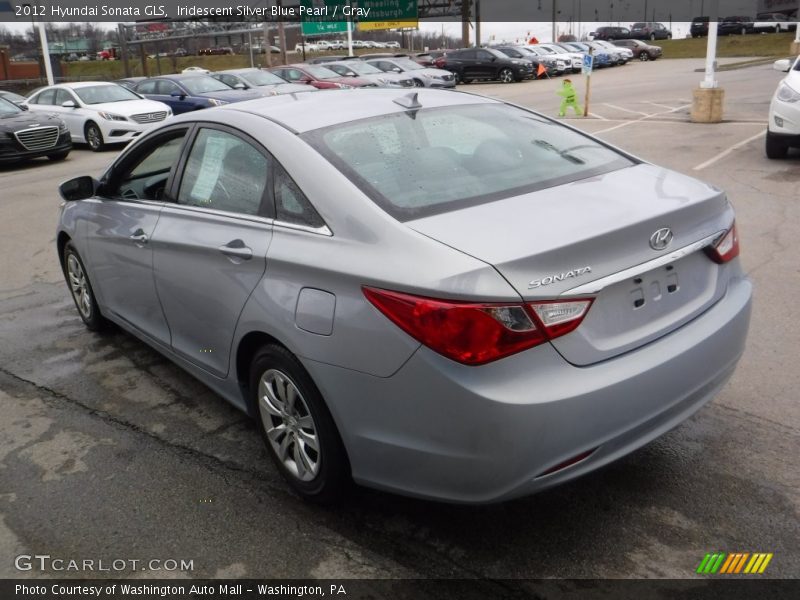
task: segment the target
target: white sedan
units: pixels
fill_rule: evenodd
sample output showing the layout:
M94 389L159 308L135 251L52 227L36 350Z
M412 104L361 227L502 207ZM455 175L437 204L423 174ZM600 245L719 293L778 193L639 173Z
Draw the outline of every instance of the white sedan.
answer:
M182 74L210 74L211 71L202 67L194 66L190 66L182 70Z
M53 85L35 91L25 103L32 112L56 113L68 126L73 142L88 144L93 151L100 151L106 144L127 143L154 125L172 116L172 110L164 103L145 99L137 93L115 83L99 82L79 82Z

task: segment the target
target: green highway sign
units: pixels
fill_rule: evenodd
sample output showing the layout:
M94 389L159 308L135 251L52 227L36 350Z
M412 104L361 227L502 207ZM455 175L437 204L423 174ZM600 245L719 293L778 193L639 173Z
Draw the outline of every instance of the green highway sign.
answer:
M308 9L327 7L327 16L303 16L301 26L303 36L309 36L324 35L329 34L347 32L348 25L346 20L336 21L332 20L336 14L336 18L344 14L343 6L349 5L349 0L301 0L301 5Z
M363 9L368 9L368 12L360 14L359 22L372 21L416 21L418 18L418 4L417 0L360 0L358 6Z

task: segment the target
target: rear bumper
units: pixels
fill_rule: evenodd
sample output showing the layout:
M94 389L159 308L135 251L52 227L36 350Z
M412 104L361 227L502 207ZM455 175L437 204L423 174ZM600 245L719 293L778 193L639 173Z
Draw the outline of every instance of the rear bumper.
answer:
M462 503L488 503L530 494L589 472L623 456L681 423L715 395L730 377L744 348L749 322L752 284L745 278L733 278L724 298L690 323L655 342L616 358L584 368L569 365L549 344L481 367L464 367L422 347L392 377L380 378L312 361L303 361L327 400L349 454L354 480L365 485L419 497ZM581 462L546 476L540 474L576 455L596 447L596 452Z

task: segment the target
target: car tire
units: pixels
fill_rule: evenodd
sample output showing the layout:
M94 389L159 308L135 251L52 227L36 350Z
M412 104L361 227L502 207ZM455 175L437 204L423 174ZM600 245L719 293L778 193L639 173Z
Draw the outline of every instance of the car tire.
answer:
M649 39L652 41L656 40L656 35L653 33L651 33Z
M782 159L787 157L789 148L785 142L777 136L768 131L767 131L765 147L767 157L771 159Z
M107 328L110 323L101 315L85 266L72 242L67 242L64 248L62 266L66 282L81 319L90 331L101 331Z
M70 152L69 150L63 152L47 155L47 158L52 161L61 161L65 159L66 159Z
M747 30L744 26L740 31L741 36L742 35L746 35L747 34Z
M649 52L643 51L639 53L639 60L643 62L646 62L650 60Z
M102 133L99 127L95 123L90 121L85 127L84 134L87 143L92 151L97 152L102 151L104 144Z
M420 80L414 77L413 82L414 87L424 87L424 83Z
M498 80L503 83L511 83L515 81L515 77L513 71L509 68L502 68L498 73Z
M781 33L781 29L779 25L775 27L774 32L777 33Z
M334 502L342 497L351 482L349 461L338 431L318 389L298 359L285 348L276 344L270 344L261 348L252 359L249 376L250 392L257 412L260 431L268 450L280 473L296 493L306 500L322 504Z

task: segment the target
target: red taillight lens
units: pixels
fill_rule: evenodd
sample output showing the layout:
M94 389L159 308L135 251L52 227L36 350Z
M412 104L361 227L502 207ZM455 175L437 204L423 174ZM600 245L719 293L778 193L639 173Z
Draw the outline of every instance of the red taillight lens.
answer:
M730 230L723 235L720 239L711 246L707 248L707 253L712 260L719 264L725 263L738 256L740 251L738 234L735 221Z
M592 299L581 299L553 302L538 302L527 305L520 304L474 303L435 299L386 290L364 287L363 292L369 301L400 328L426 346L451 359L466 365L480 365L511 355L572 331L580 324L591 304Z

